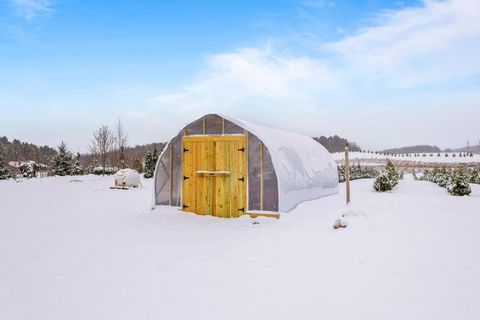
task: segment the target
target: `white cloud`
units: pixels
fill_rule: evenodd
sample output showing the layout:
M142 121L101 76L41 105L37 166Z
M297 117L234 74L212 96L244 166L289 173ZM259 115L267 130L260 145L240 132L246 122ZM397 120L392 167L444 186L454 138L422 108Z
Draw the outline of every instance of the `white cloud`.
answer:
M209 112L227 113L253 120L257 117L274 125L309 134L330 133L343 133L366 140L368 136L375 136L375 143L387 145L390 141L387 135L379 136L375 130L375 123L391 119L384 123L385 128L404 128L400 114L425 119L423 110L428 110L433 123L445 123L449 106L439 103L435 92L442 92L445 101L458 101L454 108L472 110L467 96L472 97L471 89L465 88L465 95L451 84L480 74L480 1L472 0L428 1L421 7L400 9L395 11L381 12L374 24L336 42L314 44L322 48L322 56L292 55L268 45L262 48L244 48L230 52L211 55L205 67L191 84L175 92L154 98L157 108L175 110L176 115L184 120ZM451 141L463 134L471 134L467 125L458 130ZM418 130L401 136L410 136L412 141L418 136ZM322 128L317 128L318 122L322 122ZM420 130L421 125L416 122L416 128ZM369 125L361 126L362 121Z
M9 0L11 5L19 16L28 21L31 21L40 16L44 16L49 14L51 10L51 0Z
M269 46L260 49L256 48L245 48L232 52L213 55L209 58L206 68L197 77L193 84L175 93L160 96L156 100L161 106L176 107L180 112L200 110L237 112L248 107L256 107L259 112L265 106L270 112L272 104L277 111L283 108L291 108L293 102L298 106L300 101L302 108L312 107L312 98L336 85L338 81L333 71L326 66L320 61L306 57L292 57L278 52Z
M325 45L324 48L329 49L342 58L342 62L356 74L376 79L385 79L400 85L409 86L448 80L478 74L480 70L480 6L479 0L425 1L423 7L402 9L397 11L382 12L374 26L364 28L357 33L338 42Z

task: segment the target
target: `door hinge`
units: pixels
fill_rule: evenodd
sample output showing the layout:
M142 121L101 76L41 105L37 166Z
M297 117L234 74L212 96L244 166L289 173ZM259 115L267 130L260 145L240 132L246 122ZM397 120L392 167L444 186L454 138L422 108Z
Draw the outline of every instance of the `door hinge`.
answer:
M236 179L243 182L245 181L245 178L243 177Z
M183 152L188 152L189 150L190 149L183 148Z
M185 176L183 178L184 181L191 178L188 178L190 177Z
M245 151L245 148L243 147L237 150L243 152Z
M245 212L245 208L241 208L237 210L240 211L244 213Z
M182 207L183 207L183 209L190 207L189 206L184 204Z

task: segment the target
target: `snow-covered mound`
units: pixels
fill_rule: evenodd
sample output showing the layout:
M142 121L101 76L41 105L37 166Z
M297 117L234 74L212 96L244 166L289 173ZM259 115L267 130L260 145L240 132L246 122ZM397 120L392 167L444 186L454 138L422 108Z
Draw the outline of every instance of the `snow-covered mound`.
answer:
M131 169L121 169L115 173L114 178L115 182L115 186L126 187L139 187L141 183L140 182L140 177L139 173L135 170Z

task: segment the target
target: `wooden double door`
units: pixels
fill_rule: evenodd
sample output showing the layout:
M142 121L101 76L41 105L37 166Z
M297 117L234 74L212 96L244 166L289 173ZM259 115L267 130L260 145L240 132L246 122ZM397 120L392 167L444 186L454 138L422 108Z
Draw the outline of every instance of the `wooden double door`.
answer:
M246 135L224 136L202 136L183 136L182 141L182 207L184 211L192 212L203 215L211 215L219 217L238 217L246 212L246 187L247 183L246 160Z

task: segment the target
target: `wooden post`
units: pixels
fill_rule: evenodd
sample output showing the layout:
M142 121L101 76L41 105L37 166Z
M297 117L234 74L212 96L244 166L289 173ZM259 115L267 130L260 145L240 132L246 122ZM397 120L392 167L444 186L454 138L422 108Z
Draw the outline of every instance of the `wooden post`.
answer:
M206 119L204 116L203 121L203 134L206 134Z
M225 119L222 118L222 135L226 134L225 133Z
M346 192L346 204L348 205L350 201L350 171L349 173L350 167L349 158L349 154L348 143L347 146L345 148L345 172Z

